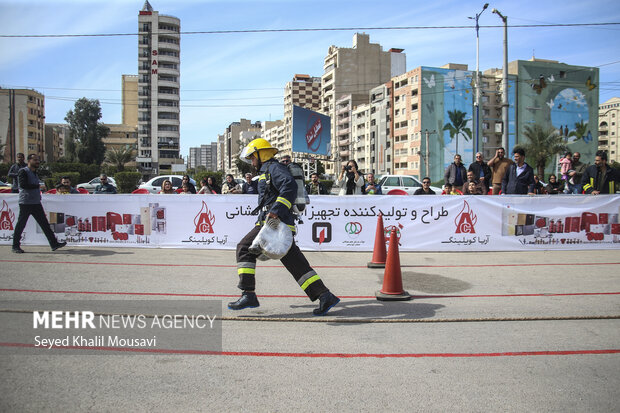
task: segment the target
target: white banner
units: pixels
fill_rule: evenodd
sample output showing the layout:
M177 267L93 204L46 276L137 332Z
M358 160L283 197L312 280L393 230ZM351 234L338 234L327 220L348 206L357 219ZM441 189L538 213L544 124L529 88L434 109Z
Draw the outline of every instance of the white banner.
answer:
M577 195L529 196L313 196L302 217L303 223L298 224L297 244L304 250L319 251L373 251L378 215L382 214L386 234L393 229L397 232L401 251L506 251L521 250L618 249L620 245L620 195L581 196ZM250 214L258 200L254 195L43 195L43 204L52 228L58 238L76 246L135 247L175 247L221 249L234 249L239 240L254 226L256 218ZM10 246L19 211L17 194L3 194L0 198L0 244ZM46 245L47 241L34 219L30 218L22 237L22 245Z

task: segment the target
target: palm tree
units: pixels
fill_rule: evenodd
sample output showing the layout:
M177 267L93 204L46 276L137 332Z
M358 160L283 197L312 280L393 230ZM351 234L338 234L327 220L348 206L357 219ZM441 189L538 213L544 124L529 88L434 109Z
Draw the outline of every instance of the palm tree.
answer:
M549 159L553 159L557 154L564 153L569 150L561 134L554 128L544 129L539 125L526 125L524 129L524 136L527 138L528 142L520 146L525 150L527 158L531 160L536 166L539 179L544 181L544 171Z
M465 119L466 113L458 110L453 111L448 111L448 115L451 123L446 123L443 128L443 130L448 130L452 141L456 138L456 153L458 153L458 138L461 133L467 141L472 138L472 133L471 129L467 128L466 126L469 119Z
M134 152L133 148L127 146L124 148L112 148L106 151L105 157L107 161L116 166L119 172L123 171L125 164L134 160Z
M585 122L581 119L579 123L575 123L575 130L570 132L568 135L569 137L574 136L576 137L576 140L582 139L587 133L588 123L583 123Z

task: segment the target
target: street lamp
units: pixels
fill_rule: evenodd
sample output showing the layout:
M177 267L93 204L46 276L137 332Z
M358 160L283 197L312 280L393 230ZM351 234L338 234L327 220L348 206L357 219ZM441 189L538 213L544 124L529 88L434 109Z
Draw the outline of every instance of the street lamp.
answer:
M480 96L479 77L479 18L484 11L488 8L489 4L485 3L480 13L478 13L473 17L467 17L470 19L475 20L476 38L476 80L475 84L476 88L475 103L475 144L475 152L479 152L479 123L480 125L479 116L479 100Z
M502 20L504 24L504 48L503 55L504 59L503 72L502 95L502 145L507 151L509 142L508 137L509 129L508 111L509 107L508 100L508 59L507 26L507 17L501 14L501 12L494 8L491 13L497 14Z

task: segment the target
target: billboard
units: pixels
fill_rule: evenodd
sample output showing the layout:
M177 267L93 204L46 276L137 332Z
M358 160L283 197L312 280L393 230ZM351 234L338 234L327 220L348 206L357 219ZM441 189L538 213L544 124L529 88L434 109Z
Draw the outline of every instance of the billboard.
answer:
M317 155L327 155L330 148L330 136L331 132L330 123L330 117L308 109L293 105L292 136L292 151Z

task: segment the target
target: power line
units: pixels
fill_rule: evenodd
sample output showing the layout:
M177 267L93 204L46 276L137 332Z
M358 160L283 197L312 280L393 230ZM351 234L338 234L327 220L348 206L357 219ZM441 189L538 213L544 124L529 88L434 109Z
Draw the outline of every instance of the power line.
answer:
M464 25L457 25L453 26L401 26L373 27L353 27L331 28L303 28L281 29L253 29L231 30L191 31L183 31L178 33L182 35L228 34L251 33L271 33L294 32L316 32L339 31L365 31L396 30L441 30L464 29L472 29L476 26ZM56 38L79 37L108 37L137 36L141 33L100 33L98 34L17 34L13 35L7 34L0 34L0 38ZM620 25L620 22L599 22L597 23L575 23L553 24L532 24L508 25L509 28L562 27L586 27L609 26ZM504 28L504 25L480 25L479 28Z

